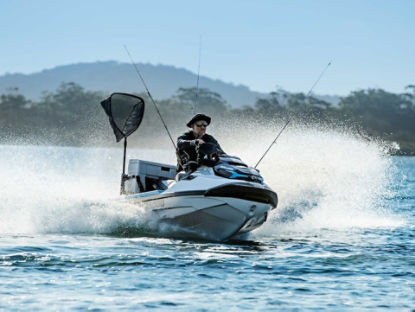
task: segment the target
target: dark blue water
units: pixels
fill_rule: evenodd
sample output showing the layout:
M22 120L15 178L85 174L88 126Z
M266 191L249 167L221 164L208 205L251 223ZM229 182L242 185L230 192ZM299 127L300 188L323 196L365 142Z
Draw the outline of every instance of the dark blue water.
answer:
M133 207L117 204L119 169L119 151L100 149L50 148L0 146L1 171L0 238L0 310L153 310L205 311L210 310L355 311L415 311L415 158L386 156L380 149L352 141L345 149L352 150L350 155L326 155L321 144L319 157L313 156L314 150L307 152L308 157L274 155L282 160L262 169L268 183L280 193L280 204L265 226L252 234L247 241L233 241L226 243L206 243L151 237L139 231L149 221ZM157 158L161 151L135 151L139 156L151 154L152 159ZM336 137L330 147L337 142L342 146L348 139ZM128 233L132 227L138 230Z

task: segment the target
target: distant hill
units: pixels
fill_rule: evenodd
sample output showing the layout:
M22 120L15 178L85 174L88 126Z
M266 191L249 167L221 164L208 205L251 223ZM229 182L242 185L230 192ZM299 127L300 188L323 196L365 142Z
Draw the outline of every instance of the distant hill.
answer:
M38 99L44 91L53 91L63 82L75 82L87 90L100 91L111 93L116 91L123 92L143 92L144 90L133 67L128 63L121 63L114 61L103 61L105 62L82 63L59 66L39 72L25 75L17 73L0 76L0 93L7 93L8 89L17 87L20 93L33 100ZM196 75L190 71L182 68L177 68L173 66L145 64L139 63L139 68L153 96L158 99L163 99L172 96L179 87L196 87ZM232 107L237 108L247 105L252 106L258 97L266 96L266 94L250 90L247 86L228 83L201 76L199 84L201 88L207 88L220 94ZM333 103L338 102L338 97L327 96L320 97Z
M81 63L61 66L26 75L24 74L7 74L0 77L0 93L6 93L8 88L18 87L20 93L31 99L38 99L43 91L53 91L59 86L61 82L76 82L88 90L104 91L109 93L117 91L124 92L144 92L143 88L134 69L131 64L112 61L105 62ZM150 91L155 98L161 99L171 97L179 87L195 87L197 75L188 70L164 65L138 64L140 70L145 79ZM265 94L253 91L247 87L242 85L236 85L202 76L201 75L199 85L202 88L207 88L219 93L230 104L234 107L241 107L245 105L253 105L257 97L265 96Z

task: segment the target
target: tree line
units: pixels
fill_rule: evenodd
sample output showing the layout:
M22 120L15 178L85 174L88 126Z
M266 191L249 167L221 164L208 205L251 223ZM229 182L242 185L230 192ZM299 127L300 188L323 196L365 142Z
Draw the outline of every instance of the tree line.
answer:
M415 85L408 85L403 93L393 93L380 89L357 90L342 98L336 106L311 95L307 96L303 93L289 93L282 90L273 91L263 98L258 98L252 107L232 108L218 93L202 88L198 90L197 101L195 88L181 88L170 98L157 101L160 110L173 133L183 132L184 125L194 112L200 111L212 115L219 123L231 120L242 120L249 122L271 123L276 120L290 119L303 123L345 127L354 129L364 137L375 138L398 143L400 147L398 154L415 155ZM83 89L80 85L71 82L61 84L57 91L44 93L39 100L33 101L24 97L17 88L10 89L4 94L0 95L0 143L24 143L68 145L102 145L113 140L104 112L99 104L108 94ZM155 138L164 134L156 112L146 94L137 94L145 99L146 105L145 117L139 131L141 137Z

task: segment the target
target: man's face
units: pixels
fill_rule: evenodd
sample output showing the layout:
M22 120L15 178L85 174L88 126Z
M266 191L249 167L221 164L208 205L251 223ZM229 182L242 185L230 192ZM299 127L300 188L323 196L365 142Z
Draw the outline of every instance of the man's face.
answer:
M208 124L207 121L203 120L202 120L195 122L192 126L192 128L195 134L198 134L196 135L201 136L205 134L206 133L206 129Z

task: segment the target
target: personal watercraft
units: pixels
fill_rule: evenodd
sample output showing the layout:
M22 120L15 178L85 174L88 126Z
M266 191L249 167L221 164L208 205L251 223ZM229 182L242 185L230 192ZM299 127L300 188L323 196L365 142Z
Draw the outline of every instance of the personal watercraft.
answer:
M121 193L126 201L138 205L150 214L151 220L157 224L159 229L168 229L158 234L185 239L199 239L211 241L223 241L249 232L257 228L267 220L268 213L277 206L278 201L277 194L265 184L258 170L247 166L240 158L224 154L220 155L213 144L201 144L197 150L198 158L196 162L186 164L186 171L176 173L176 166L136 159L129 159L128 174L125 174L125 159L127 143L127 136L137 129L141 121L144 110L144 102L141 98L125 94L115 93L101 103L109 118L118 142L124 137L124 155L123 172L121 182Z
M126 200L140 205L146 210L151 210L153 220L157 220L161 229L166 224L168 229L168 235L173 237L221 241L249 232L257 228L265 222L270 210L276 208L278 200L277 194L264 184L263 179L257 170L249 167L237 157L226 155L212 156L215 152L213 147L208 144L202 144L198 152L203 155L200 159L196 170L192 171L177 173L174 166L135 159L130 160L125 188ZM204 161L203 158L216 159L216 161ZM211 154L202 153L209 149Z

